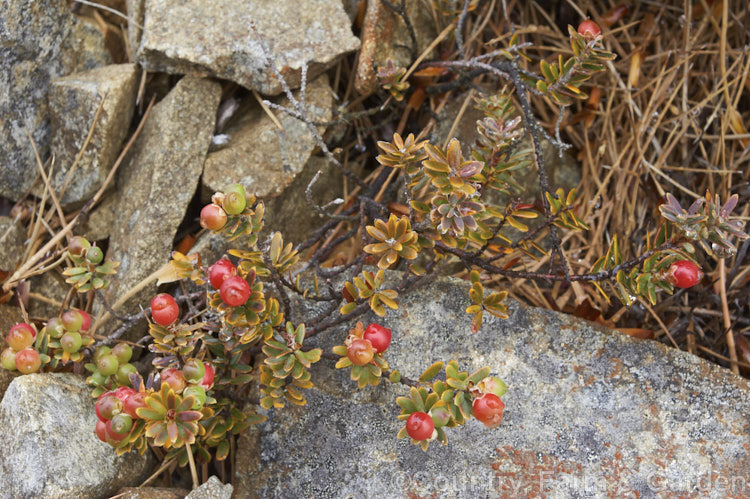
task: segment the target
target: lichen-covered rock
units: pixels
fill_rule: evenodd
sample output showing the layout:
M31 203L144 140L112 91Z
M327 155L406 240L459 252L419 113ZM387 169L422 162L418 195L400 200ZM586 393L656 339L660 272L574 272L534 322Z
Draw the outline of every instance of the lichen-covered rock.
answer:
M271 411L268 421L252 428L240 439L234 489L237 497L533 497L660 497L697 494L706 497L745 496L750 465L750 386L746 380L699 358L652 341L638 340L563 314L511 304L507 321L488 317L478 334L470 333L470 318L463 310L469 304L467 283L452 279L440 279L402 298L399 309L380 322L393 329L393 341L385 356L392 366L414 380L434 361L455 359L468 371L487 365L508 384L504 421L492 431L473 419L462 427L448 429L448 446L432 443L426 452L395 435L403 425L395 398L408 392L406 386L387 384L358 391L347 370L333 372L333 361L322 360L312 371L315 388L306 392L307 404ZM342 342L347 333L343 326L318 339L325 351Z
M395 67L408 67L413 60L411 35L404 20L381 1L368 1L362 31L362 45L355 74L354 88L362 95L367 95L375 91L378 85L376 74L377 68L385 65L387 60L391 60ZM430 7L426 7L422 0L406 0L405 11L414 30L417 45L415 49L417 55L422 53L436 37L437 32ZM391 4L399 5L401 1L397 0Z
M224 484L215 476L211 476L207 481L191 492L187 495L186 499L231 499L233 490L233 486L230 484Z
M224 131L230 138L229 145L209 154L205 162L202 181L205 188L204 197L208 198L216 191L222 191L231 183L240 182L249 193L253 193L263 198L279 195L302 170L316 145L315 138L305 123L283 112L273 111L283 127L282 131L263 110L253 98L239 113L236 120ZM318 123L331 120L332 95L327 76L323 76L307 84L306 103L310 118ZM289 100L285 97L277 101L280 106L290 107ZM321 134L324 127L318 127Z
M29 189L38 171L34 154L24 123L31 134L43 160L47 159L49 148L49 129L47 92L50 81L57 77L111 63L111 58L105 49L101 33L93 26L71 14L66 3L55 0L5 0L0 11L0 39L3 45L0 53L0 123L0 195L17 200Z
M140 484L148 475L154 463L150 453L142 456L132 453L117 457L113 448L96 437L93 430L97 420L90 388L85 384L83 376L64 373L23 375L14 379L0 403L0 440L2 444L0 455L0 496L11 498L109 497L121 487Z
M12 273L16 267L24 253L24 244L26 237L24 223L13 218L4 216L0 216L0 271Z
M221 89L218 83L186 75L161 102L154 107L121 170L116 201L117 213L111 233L107 257L120 262L117 277L105 291L111 303L168 261L176 231L195 192L213 131ZM132 312L138 304L147 303L156 288L155 284L138 293L124 309Z
M185 0L178 2L167 0L146 0L144 28L137 59L148 71L209 75L231 80L247 88L255 89L265 94L275 95L282 91L281 85L268 66L257 36L262 38L276 61L277 68L293 89L299 87L302 65L309 62L309 76L314 77L335 62L339 55L355 50L359 47L359 40L351 34L350 21L340 1L320 0L282 0L270 1L220 0L209 2L198 0ZM253 22L257 29L258 36L252 31Z
M138 70L135 64L123 64L106 66L56 79L51 84L49 94L51 133L51 152L55 155L56 167L51 183L57 193L67 184L64 193L59 200L65 209L80 206L90 199L102 185L119 153L129 128L134 109L138 80ZM87 140L100 104L102 109L84 153L71 173L74 162Z

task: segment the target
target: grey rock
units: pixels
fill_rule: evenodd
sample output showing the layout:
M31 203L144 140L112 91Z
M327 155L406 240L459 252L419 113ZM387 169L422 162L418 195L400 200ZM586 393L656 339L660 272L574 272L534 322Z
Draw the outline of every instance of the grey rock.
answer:
M142 35L142 28L144 21L145 9L144 0L126 0L126 9L129 21L128 24L128 40L131 58L135 59L140 43Z
M316 145L316 140L306 124L283 112L273 111L283 127L282 131L251 96L251 102L245 104L245 108L240 110L235 121L230 123L224 132L230 137L229 145L208 155L205 163L202 181L205 187L204 198L208 198L216 191L222 191L230 184L236 182L241 183L248 193L253 193L262 198L278 196L302 170ZM331 119L332 96L327 76L323 76L307 84L306 101L310 118L314 121L323 122ZM280 106L289 107L289 100L285 97L277 101ZM318 127L319 134L325 129Z
M23 254L24 246L26 234L23 222L17 221L13 218L0 216L0 270L13 273Z
M3 497L48 498L71 497L109 497L121 487L139 484L147 477L153 464L150 454L142 456L131 452L118 458L113 448L96 437L93 431L97 421L90 389L85 383L83 377L66 373L27 374L14 379L0 403L0 439L3 443L3 451L0 455L0 490Z
M385 65L387 60L391 60L395 67L408 67L412 61L412 38L404 20L381 1L369 1L367 5L362 31L362 45L355 74L355 89L364 96L375 91L378 85L376 74L377 67ZM416 53L421 54L435 38L437 33L431 7L422 0L406 0L405 11L414 30L417 44ZM430 52L428 58L434 55ZM398 1L392 3L399 5Z
M2 45L0 52L0 88L4 89L0 96L0 195L17 200L29 189L38 171L34 154L24 123L30 132L43 160L49 155L49 130L47 91L51 80L57 77L111 63L111 58L104 48L102 35L95 27L71 14L66 3L55 0L6 0L0 10L0 38Z
M125 162L118 180L117 213L111 234L107 257L120 262L117 279L113 279L106 293L109 301L115 300L168 261L174 237L187 207L195 192L211 138L221 90L219 83L186 75L175 87L153 110ZM155 292L155 284L144 289L125 305L125 310L133 311Z
M115 219L119 212L118 206L116 204L117 196L115 192L104 196L102 201L96 206L91 211L86 219L80 224L76 225L73 229L74 235L80 235L86 238L91 242L98 241L102 241L110 237L110 236Z
M275 231L280 231L284 237L284 241L298 244L309 238L317 228L327 221L326 217L322 216L309 205L305 192L307 187L319 170L322 172L311 190L313 201L322 207L343 194L343 176L338 168L330 164L326 158L320 157L311 157L302 171L287 188L282 195L266 200L265 205L264 231L268 233ZM333 211L332 207L327 211Z
M62 269L58 267L40 275L34 276L28 279L29 291L42 296L46 299L42 300L32 297L29 302L28 309L29 314L35 317L40 317L46 319L59 314L61 305L64 301L70 289L70 285L65 282L66 277L62 275Z
M487 317L478 334L470 333L470 318L463 310L469 304L467 283L446 277L402 297L399 310L378 321L393 329L393 340L385 357L391 366L414 380L434 361L456 359L464 371L486 366L508 383L504 421L492 431L473 419L461 427L448 429L448 446L432 443L427 452L395 435L403 427L395 397L408 393L405 386L387 384L358 391L347 369L333 371L333 361L321 361L311 372L316 387L306 392L307 406L270 411L268 421L249 430L239 440L234 489L237 497L530 497L659 497L697 494L707 498L746 495L750 462L750 386L746 380L702 359L649 340L638 340L564 314L510 303L508 320ZM350 324L325 334L317 343L327 351L344 340Z
M231 499L233 491L233 486L230 484L224 484L215 476L211 476L207 481L187 495L186 499Z
M355 50L359 47L359 40L351 34L350 23L341 2L326 0L286 0L273 2L254 0L223 0L207 3L200 0L184 0L177 3L166 0L146 0L144 28L137 59L146 70L173 73L189 73L214 76L231 80L245 87L272 95L279 94L283 88L269 68L257 37L251 27L253 22L277 64L277 68L293 89L299 87L302 66L309 62L309 76L313 77L332 65L339 55Z
M59 199L65 209L81 206L92 197L103 184L120 151L122 143L126 136L133 115L138 81L138 71L135 63L106 66L56 79L51 84L49 94L51 133L51 150L55 157L55 173L50 181L58 195L65 186L65 192ZM86 149L73 170L73 165L88 137L100 104L101 111Z

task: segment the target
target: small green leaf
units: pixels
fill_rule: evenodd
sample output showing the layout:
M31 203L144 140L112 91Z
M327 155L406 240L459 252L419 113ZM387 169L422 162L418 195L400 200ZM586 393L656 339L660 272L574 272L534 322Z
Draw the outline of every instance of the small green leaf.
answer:
M432 380L442 369L444 365L443 361L438 361L433 364L426 369L419 378L419 382L428 382Z

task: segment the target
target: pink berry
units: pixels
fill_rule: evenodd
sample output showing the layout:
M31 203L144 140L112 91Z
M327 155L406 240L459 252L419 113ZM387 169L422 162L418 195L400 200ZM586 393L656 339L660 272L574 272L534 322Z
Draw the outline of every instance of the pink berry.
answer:
M114 395L124 404L129 397L137 393L134 389L126 386L121 386L114 391Z
M588 19L582 22L581 22L578 28L578 33L585 38L591 39L601 34L601 29L598 24Z
M370 341L363 339L356 339L350 343L347 348L347 356L352 363L358 366L362 366L368 364L372 359L374 355L374 350Z
M12 326L6 337L6 341L13 350L20 351L32 345L35 341L36 333L34 329L31 325L24 323L20 323Z
M184 389L186 385L186 381L182 372L175 368L169 368L164 370L161 374L161 382L165 383L171 387L175 392L179 393Z
M423 412L413 412L408 418L406 424L406 429L408 434L413 440L422 441L431 438L434 430L434 422L431 416Z
M667 278L675 287L682 288L689 288L699 283L703 277L703 273L698 265L691 261L687 260L681 260L673 263L670 267L668 273Z
M204 228L214 231L218 231L226 225L227 221L227 213L219 206L215 204L210 204L203 207L200 216L200 225Z
M499 425L502 420L503 413L505 406L504 404L498 396L492 393L488 393L476 399L475 399L472 405L473 412L475 417L489 428L493 428Z
M17 353L15 357L15 364L18 371L24 374L29 374L38 371L41 365L41 361L39 353L35 350L31 348L25 348Z
M138 418L136 411L139 408L146 406L145 399L145 393L141 392L136 392L125 399L123 406L123 411L134 419Z
M79 332L83 324L83 316L77 311L73 310L69 310L64 312L61 319L63 325L66 331L71 332Z
M208 272L209 280L211 284L215 289L219 289L224 281L226 279L237 274L236 267L227 259L221 259L209 267Z
M100 420L105 421L112 419L113 416L122 412L123 406L122 402L115 394L115 392L107 392L98 398L95 408L97 416Z
M92 320L90 315L87 313L81 310L78 311L82 318L82 323L79 331L82 332L86 332L90 329Z
M95 432L97 436L101 441L106 443L106 426L104 421L100 420L98 420L96 424L95 431Z
M89 241L81 236L76 236L70 239L68 249L69 253L74 256L81 256L91 245Z
M174 299L170 294L162 293L155 296L151 301L152 318L158 325L167 326L176 321L179 315L179 307Z
M222 301L227 305L235 307L244 305L249 299L251 292L250 286L245 279L239 276L231 276L224 280L219 289Z
M385 351L390 344L392 336L390 329L376 323L371 323L366 329L363 335L363 339L370 341L371 344L376 353L381 353Z

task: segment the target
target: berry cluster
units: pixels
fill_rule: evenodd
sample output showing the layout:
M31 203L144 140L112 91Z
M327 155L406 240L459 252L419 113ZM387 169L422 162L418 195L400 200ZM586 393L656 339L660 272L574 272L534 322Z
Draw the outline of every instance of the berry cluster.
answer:
M126 386L121 386L115 390L102 393L97 400L95 409L98 420L94 431L100 440L113 446L118 446L129 434L133 428L133 421L139 418L136 410L146 406L145 393Z
M216 289L218 289L221 299L226 305L234 307L242 306L249 300L251 293L251 288L247 281L242 277L238 275L236 267L227 259L221 259L208 268L209 283Z
M4 349L0 355L0 365L5 369L12 371L17 370L23 374L27 374L35 372L40 368L42 362L38 351L32 348L37 336L36 331L32 325L25 323L19 323L12 327L6 336L6 340L10 348Z
M120 343L112 348L105 346L101 346L94 352L93 359L94 363L89 363L85 365L86 369L92 373L87 382L95 387L95 396L102 392L113 389L117 387L131 387L132 383L130 377L133 374L138 374L135 366L129 362L131 360L133 352L131 346L125 343Z
M233 184L223 193L216 193L212 198L212 203L206 206L201 210L200 219L201 226L212 231L220 231L227 223L229 216L241 215L244 212L248 202L244 188L241 184Z
M114 274L119 263L109 260L104 263L104 254L101 248L92 244L82 236L75 236L70 241L68 248L68 256L75 266L66 269L63 273L67 278L66 282L73 285L81 293L89 292L93 289L103 289L108 285L107 276Z
M392 337L391 330L377 323L372 323L366 327L359 321L350 332L343 345L333 347L333 353L341 356L337 363L335 368L342 368L351 367L351 379L358 382L358 386L362 388L368 384L377 386L380 382L383 371L389 369L389 364L383 359L383 354L390 344Z

